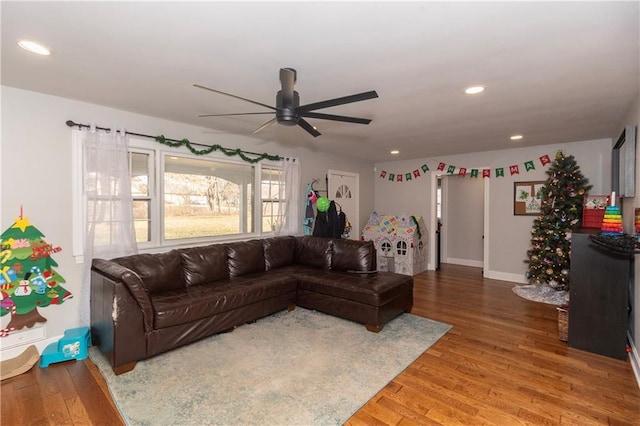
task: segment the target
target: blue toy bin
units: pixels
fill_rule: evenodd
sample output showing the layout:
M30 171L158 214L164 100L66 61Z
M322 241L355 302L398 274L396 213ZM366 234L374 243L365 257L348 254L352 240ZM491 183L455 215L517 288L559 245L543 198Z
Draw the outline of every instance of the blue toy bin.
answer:
M73 359L78 360L82 360L88 357L88 347L92 345L90 331L89 327L81 327L65 331L64 336L56 343L49 344L44 350L41 356L40 363L40 368L46 368L52 363L67 361Z

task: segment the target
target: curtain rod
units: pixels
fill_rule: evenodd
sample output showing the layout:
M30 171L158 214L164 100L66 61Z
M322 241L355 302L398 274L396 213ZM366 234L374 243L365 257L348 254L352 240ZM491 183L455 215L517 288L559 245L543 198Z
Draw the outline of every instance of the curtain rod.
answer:
M91 126L86 124L76 123L71 120L67 120L65 124L70 127L76 126L79 128L91 128ZM158 136L155 136L133 132L125 131L127 135L139 136L140 137L150 138L156 140ZM266 154L257 153L249 151L239 150L241 152L247 154L258 156L265 156ZM212 146L194 142L190 142L191 145L195 145L204 147L211 148ZM112 130L109 128L95 126L96 129L105 131L109 132ZM167 141L174 142L178 143L183 141L167 138L163 138ZM284 157L277 155L273 157L279 157L280 160Z

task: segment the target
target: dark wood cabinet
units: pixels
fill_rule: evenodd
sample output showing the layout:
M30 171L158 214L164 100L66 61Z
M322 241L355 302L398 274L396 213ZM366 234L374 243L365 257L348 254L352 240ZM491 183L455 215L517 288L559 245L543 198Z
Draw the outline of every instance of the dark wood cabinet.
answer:
M588 236L594 232L573 232L571 246L569 321L568 346L619 359L627 359L627 334L629 311L629 289L633 282L634 257L613 252L600 245L593 243Z

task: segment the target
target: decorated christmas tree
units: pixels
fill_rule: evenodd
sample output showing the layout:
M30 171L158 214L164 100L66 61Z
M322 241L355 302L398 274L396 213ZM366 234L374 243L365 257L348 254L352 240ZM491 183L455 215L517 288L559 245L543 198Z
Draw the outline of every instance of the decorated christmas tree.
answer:
M65 282L64 278L53 268L59 266L50 255L60 251L60 247L53 247L44 240L44 235L37 228L30 224L28 218L23 216L21 210L20 217L15 219L15 223L0 235L1 248L0 255L0 316L11 315L11 319L6 328L0 330L0 337L4 337L12 331L32 326L38 322L46 322L46 318L40 315L37 308L44 308L51 305L61 304L73 295L60 285Z
M531 233L531 249L527 251L529 267L526 276L532 284L546 284L558 290L569 290L570 242L571 232L581 221L583 197L592 187L584 176L572 155L566 156L559 150L546 173L548 177L539 194L541 201L541 213L534 221Z

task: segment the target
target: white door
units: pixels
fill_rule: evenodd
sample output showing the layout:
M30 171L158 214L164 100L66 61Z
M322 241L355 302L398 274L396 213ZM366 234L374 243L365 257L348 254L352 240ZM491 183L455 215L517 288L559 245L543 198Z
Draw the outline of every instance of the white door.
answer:
M336 203L336 207L340 212L340 208L345 214L347 219L351 225L351 231L349 235L349 239L359 240L360 236L359 213L359 174L334 170L328 170L328 198Z

